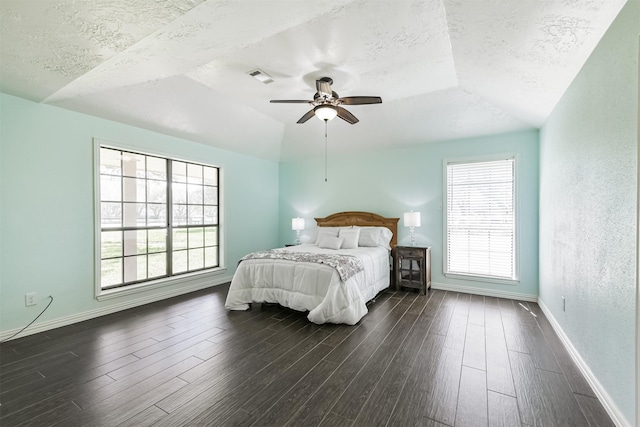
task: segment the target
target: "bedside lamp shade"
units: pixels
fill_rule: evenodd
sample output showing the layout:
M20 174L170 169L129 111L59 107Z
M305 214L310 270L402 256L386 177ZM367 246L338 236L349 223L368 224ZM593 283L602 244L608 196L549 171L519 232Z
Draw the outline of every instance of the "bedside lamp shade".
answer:
M421 223L421 219L420 212L416 212L410 211L412 212L404 212L404 225L410 228L410 241L412 246L416 246L415 239L415 227L420 227Z
M421 223L421 219L420 212L416 212L410 211L412 212L405 212L404 215L404 225L408 227L420 227Z
M296 231L296 244L300 244L300 233L304 228L304 218L297 217L292 219L292 230Z
M300 231L304 229L304 218L297 217L292 219L292 230L296 231Z

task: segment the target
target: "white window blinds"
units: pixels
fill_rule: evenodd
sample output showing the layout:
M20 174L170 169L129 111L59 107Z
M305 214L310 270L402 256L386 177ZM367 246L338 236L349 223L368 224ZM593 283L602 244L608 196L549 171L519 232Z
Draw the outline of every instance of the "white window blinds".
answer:
M514 157L491 161L459 162L447 163L446 180L447 207L446 228L446 265L447 273L489 277L516 280L515 255L515 218L514 205L515 198Z

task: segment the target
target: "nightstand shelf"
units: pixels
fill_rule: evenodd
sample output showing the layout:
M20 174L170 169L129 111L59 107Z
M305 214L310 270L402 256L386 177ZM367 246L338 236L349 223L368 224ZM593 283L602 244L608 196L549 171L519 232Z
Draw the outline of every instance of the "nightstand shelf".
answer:
M410 246L396 246L393 251L395 287L396 290L401 290L401 288L418 289L421 294L425 295L427 290L431 288L431 276L430 247Z

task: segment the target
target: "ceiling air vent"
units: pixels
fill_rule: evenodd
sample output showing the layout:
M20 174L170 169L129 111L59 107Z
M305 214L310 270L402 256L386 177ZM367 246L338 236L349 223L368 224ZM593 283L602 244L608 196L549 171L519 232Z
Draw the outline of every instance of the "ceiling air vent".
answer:
M256 70L249 71L248 74L263 83L266 84L270 83L274 81L271 76L270 76L266 73L265 72L258 69L254 69Z

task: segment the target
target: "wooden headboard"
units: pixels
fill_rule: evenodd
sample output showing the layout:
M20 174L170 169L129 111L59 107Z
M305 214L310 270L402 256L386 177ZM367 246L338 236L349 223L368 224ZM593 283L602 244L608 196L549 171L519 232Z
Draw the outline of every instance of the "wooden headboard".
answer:
M400 218L386 218L373 213L356 211L348 211L346 212L341 212L330 215L324 218L314 218L316 221L319 227L361 226L383 226L389 229L393 234L390 245L393 249L397 244L397 225Z

